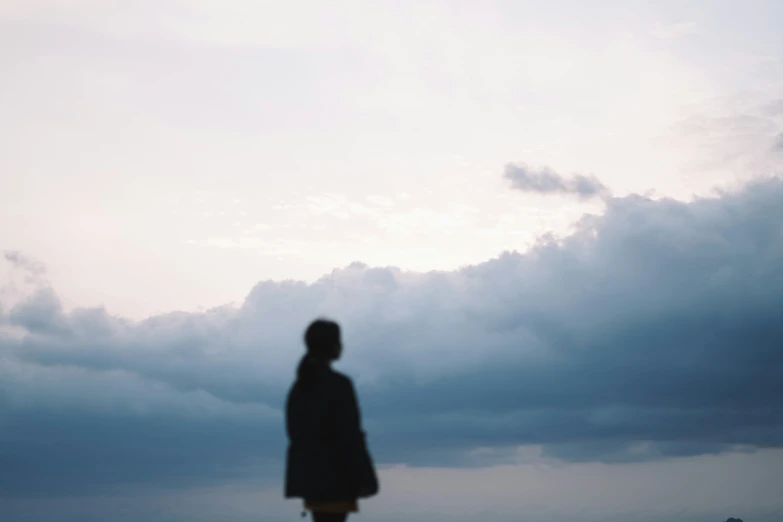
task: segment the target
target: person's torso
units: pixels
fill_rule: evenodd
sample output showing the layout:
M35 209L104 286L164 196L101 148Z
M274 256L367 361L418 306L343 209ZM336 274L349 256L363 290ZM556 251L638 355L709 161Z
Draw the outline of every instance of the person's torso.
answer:
M286 411L286 420L289 442L293 445L327 444L334 440L336 430L335 421L335 412L337 396L337 387L342 376L328 368L321 371L309 386L296 383L289 393Z

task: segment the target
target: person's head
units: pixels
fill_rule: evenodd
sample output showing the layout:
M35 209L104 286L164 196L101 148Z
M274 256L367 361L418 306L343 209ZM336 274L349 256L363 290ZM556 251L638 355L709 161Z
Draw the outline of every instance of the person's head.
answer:
M304 339L308 352L302 357L297 370L297 377L298 385L307 389L311 388L320 372L319 368L322 368L340 357L342 350L339 325L335 322L323 319L318 319L311 323L305 332Z
M317 319L310 324L305 332L304 339L308 355L323 362L330 362L340 358L342 351L340 328L336 322L324 319Z

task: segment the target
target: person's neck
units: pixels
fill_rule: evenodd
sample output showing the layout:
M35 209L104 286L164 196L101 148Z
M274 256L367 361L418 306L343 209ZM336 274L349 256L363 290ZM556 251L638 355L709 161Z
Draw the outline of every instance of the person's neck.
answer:
M327 368L331 368L332 362L334 362L330 359L323 359L315 357L311 357L311 360L313 364L323 367Z

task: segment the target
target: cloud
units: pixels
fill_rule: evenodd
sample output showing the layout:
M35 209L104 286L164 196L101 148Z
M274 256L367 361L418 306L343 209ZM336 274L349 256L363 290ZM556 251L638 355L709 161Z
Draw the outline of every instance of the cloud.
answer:
M681 173L694 177L708 175L714 184L734 183L737 179L746 181L752 178L779 175L783 170L780 151L777 147L780 139L780 129L783 124L783 102L779 92L774 95L764 95L718 99L712 108L704 108L691 114L673 126L670 135L659 142L661 149L686 151L681 157Z
M301 334L308 321L319 314L334 317L344 325L346 358L340 365L356 378L372 448L379 462L415 465L481 465L481 447L492 464L518 446L541 446L545 456L571 461L628 462L783 446L783 383L778 376L783 365L783 330L777 313L783 298L783 180L771 179L690 203L633 196L608 199L604 215L585 217L570 237L544 239L528 253L506 253L493 260L451 272L413 273L355 263L309 284L294 281L258 283L239 307L226 306L200 313L171 313L133 322L99 308L64 311L53 288L42 288L7 311L1 319L24 335L0 334L0 495L56 495L142 483L162 485L200 484L252 477L279 483L285 446L281 409L301 348Z
M18 251L3 251L3 257L10 269L3 275L0 281L0 328L2 324L3 311L13 305L32 290L47 288L49 284L46 266L39 261Z
M609 190L595 177L576 174L569 179L562 176L547 166L539 169L532 168L524 164L507 164L504 170L504 177L512 182L512 188L525 192L531 192L543 194L575 194L581 199L587 199L598 197L604 198L610 196Z
M16 268L26 271L35 276L42 276L46 274L46 268L44 264L17 251L4 251L4 259L13 265Z

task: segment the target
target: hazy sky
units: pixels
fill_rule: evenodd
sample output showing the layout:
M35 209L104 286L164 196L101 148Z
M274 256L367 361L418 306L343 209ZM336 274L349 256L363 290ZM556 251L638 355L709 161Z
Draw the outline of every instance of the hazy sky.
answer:
M0 507L15 521L125 520L194 521L286 520L298 507L281 498L282 404L308 319L324 313L344 323L347 353L342 367L356 378L384 493L366 505L365 520L515 520L568 521L783 520L783 442L783 329L777 320L783 294L783 31L783 2L506 1L270 2L255 0L4 0L0 1L0 311Z

